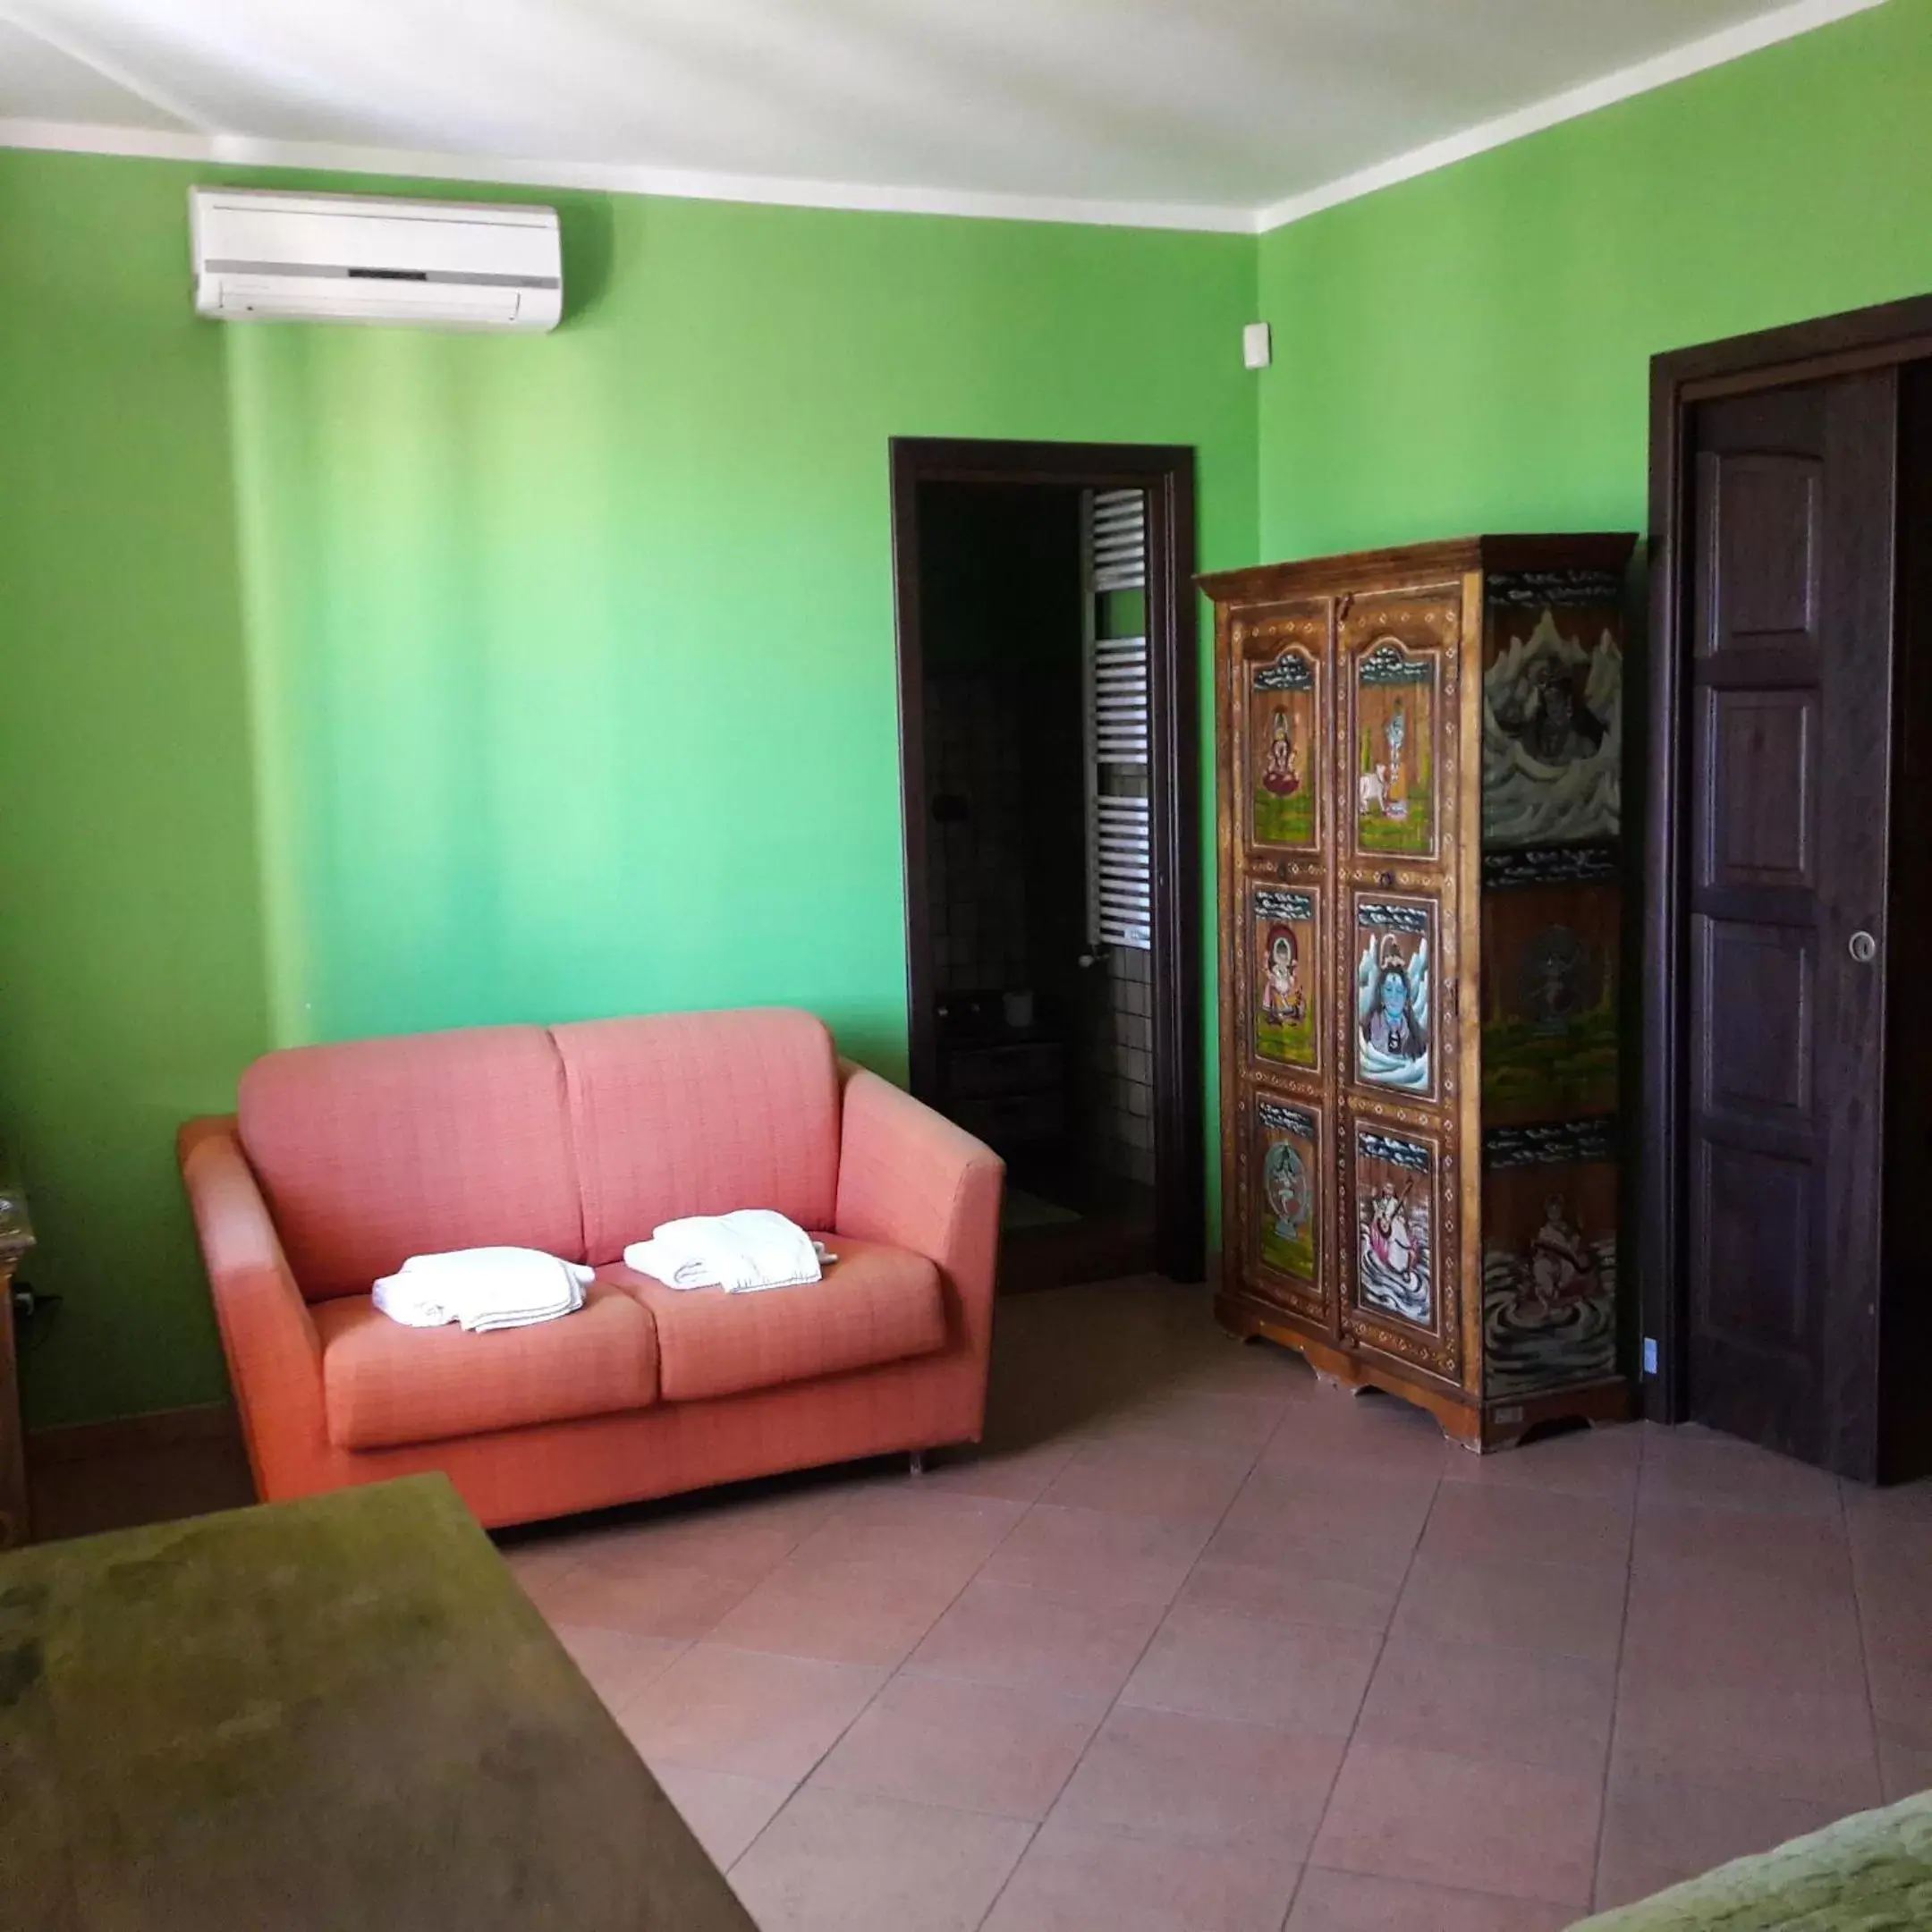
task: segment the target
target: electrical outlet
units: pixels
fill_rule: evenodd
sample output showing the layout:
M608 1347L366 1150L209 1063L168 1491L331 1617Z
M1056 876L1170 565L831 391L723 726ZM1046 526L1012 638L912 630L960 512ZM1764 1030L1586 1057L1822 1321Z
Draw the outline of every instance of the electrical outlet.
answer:
M1642 1349L1643 1360L1643 1373L1648 1376L1655 1377L1658 1371L1658 1347L1655 1338L1645 1336L1643 1340Z

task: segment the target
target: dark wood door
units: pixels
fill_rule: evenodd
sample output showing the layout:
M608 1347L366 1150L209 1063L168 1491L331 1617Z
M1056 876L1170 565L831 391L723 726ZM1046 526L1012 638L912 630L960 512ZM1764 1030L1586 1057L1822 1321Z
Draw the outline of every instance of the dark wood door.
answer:
M1874 1474L1888 809L1891 752L1896 377L1890 371L1701 403L1692 417L1691 649L1687 1230L1689 1409L1695 1419L1852 1475Z

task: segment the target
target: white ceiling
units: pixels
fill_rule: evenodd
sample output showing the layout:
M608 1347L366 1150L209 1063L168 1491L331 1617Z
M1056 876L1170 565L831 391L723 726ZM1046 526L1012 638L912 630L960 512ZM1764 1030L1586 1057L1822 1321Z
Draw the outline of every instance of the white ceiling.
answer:
M1876 0L0 0L0 144L81 147L261 162L284 161L859 206L929 208L1254 229L1879 3Z

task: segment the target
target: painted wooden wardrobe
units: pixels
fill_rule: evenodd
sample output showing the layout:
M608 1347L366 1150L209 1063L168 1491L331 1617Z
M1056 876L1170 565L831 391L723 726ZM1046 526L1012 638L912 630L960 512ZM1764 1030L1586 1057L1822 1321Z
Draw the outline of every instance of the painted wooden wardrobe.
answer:
M1326 1378L1397 1394L1430 1410L1449 1436L1474 1450L1502 1446L1556 1419L1621 1419L1630 1402L1618 1297L1621 808L1625 579L1633 538L1600 535L1476 538L1224 573L1202 580L1216 610L1224 1245L1216 1313L1226 1327L1296 1347Z

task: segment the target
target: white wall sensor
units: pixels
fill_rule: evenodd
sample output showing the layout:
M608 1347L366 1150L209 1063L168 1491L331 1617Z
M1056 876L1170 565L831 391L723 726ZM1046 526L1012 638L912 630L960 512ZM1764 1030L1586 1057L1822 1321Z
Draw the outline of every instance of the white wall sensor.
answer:
M1243 356L1245 367L1250 370L1270 367L1272 358L1270 325L1265 321L1245 325L1242 334Z

